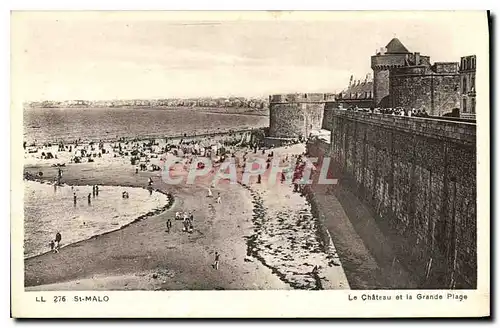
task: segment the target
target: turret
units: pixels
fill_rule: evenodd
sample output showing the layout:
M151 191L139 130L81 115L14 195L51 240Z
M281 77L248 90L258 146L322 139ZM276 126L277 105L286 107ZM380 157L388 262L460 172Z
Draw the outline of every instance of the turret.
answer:
M373 70L373 82L374 102L374 106L379 107L385 107L390 104L389 93L389 71L394 68L405 66L405 59L410 52L408 50L397 38L393 38L387 45L386 47L381 49L377 54L371 57L371 67Z

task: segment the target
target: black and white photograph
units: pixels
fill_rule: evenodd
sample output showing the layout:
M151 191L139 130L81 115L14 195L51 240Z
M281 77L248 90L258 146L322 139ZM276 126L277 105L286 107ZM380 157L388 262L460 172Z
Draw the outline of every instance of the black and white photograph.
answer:
M61 303L74 306L108 307L141 291L166 299L180 291L242 292L234 301L253 291L315 295L340 295L328 302L339 302L338 316L354 316L352 309L342 314L342 306L365 306L440 309L477 309L477 314L489 315L489 56L488 15L487 11L397 12L228 12L12 11L11 16L11 85L13 138L12 193L23 195L11 209L13 274L13 290L40 308L32 314L44 316L43 302L49 303L55 316L71 315L55 309ZM32 316L18 298L19 316ZM266 304L266 297L252 296L254 302ZM146 295L136 302L149 302Z

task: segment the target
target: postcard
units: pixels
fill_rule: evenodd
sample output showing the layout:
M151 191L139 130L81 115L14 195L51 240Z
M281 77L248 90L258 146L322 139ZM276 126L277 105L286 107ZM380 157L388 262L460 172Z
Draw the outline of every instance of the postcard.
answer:
M481 317L490 316L489 13L484 11L278 11L270 12L210 11L12 11L11 16L11 152L11 291L12 316L16 318L238 318Z

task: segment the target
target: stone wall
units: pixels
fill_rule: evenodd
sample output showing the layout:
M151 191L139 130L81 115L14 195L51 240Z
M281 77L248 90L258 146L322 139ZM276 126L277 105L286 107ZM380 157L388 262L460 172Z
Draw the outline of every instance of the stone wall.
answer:
M386 107L388 106L383 106L389 102L389 70L382 70L374 69L373 97L373 105L376 107ZM384 99L388 99L385 102Z
M476 124L436 120L333 110L327 110L328 129L332 131L330 152L337 176L341 178L341 186L353 190L373 211L378 223L390 236L399 259L418 279L421 288L476 288L477 271L476 220Z
M372 69L379 67L385 69L389 66L390 67L404 66L407 55L406 53L400 54L390 54L386 53L388 54L382 54L371 56L371 65Z
M455 108L460 108L460 92L459 88L460 82L458 73L445 73L450 68L444 65L438 69L443 73L437 74L429 69L422 67L420 71L408 71L408 69L396 69L391 71L390 78L390 91L392 107L398 107L424 109L431 115L436 116L441 116L452 111Z
M276 138L293 138L306 137L313 130L319 130L322 124L325 105L325 98L324 94L312 93L298 94L274 95L270 96L270 116L269 137Z
M270 106L270 117L269 136L283 138L294 138L305 134L305 120L304 113L302 109L302 104L296 103L282 103L276 104L272 103Z
M371 57L371 67L373 70L374 77L373 82L373 105L376 107L387 107L389 104L389 70L396 67L404 66L405 64L406 54L386 54L382 55L376 55Z

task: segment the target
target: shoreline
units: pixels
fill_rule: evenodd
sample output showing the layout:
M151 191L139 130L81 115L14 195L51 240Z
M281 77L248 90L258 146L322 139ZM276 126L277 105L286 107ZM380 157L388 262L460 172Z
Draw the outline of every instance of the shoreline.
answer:
M161 213L147 217L128 226L63 248L58 254L51 253L24 260L25 266L24 286L26 290L146 290L238 290L247 289L270 290L291 289L257 261L244 261L246 250L244 235L254 227L250 225L251 203L245 190L239 186L219 189L225 200L225 206L215 205L215 199L206 197L206 187L199 186L170 186L155 178L153 188L170 194L176 199L169 209ZM136 175L132 173L113 171L113 168L101 169L92 173L87 171L81 172L78 167L69 167L64 179L71 184L87 184L99 181L99 184L138 187L149 174ZM195 233L189 234L180 231L181 224L174 220L172 233L167 233L164 229L166 216L171 216L178 211L195 211ZM222 251L221 270L214 270L211 266L214 248ZM36 171L44 171L44 180L58 173L54 167L38 167Z
M349 288L341 265L329 265L328 254L321 237L319 220L303 205L309 201L292 192L290 186L281 189L279 203L275 203L275 196L252 182L250 187L239 184L216 187L213 191L222 193L224 206L219 205L214 199L206 196L207 181L195 185L169 185L156 178L152 188L172 196L173 202L166 210L143 218L120 228L67 246L59 254L45 254L25 259L25 289L32 290L84 288L94 281L105 290L115 289L178 290L228 289L233 290L249 289L268 290L293 289L340 289ZM156 177L155 173L143 172L137 175L121 166L100 167L84 164L67 166L63 181L71 185L94 184L137 187L148 177ZM165 216L186 208L195 212L195 234L181 234L174 220L174 234L164 232ZM255 187L264 199L264 206L270 210L261 227L255 224L255 215L259 210L252 193ZM222 271L213 270L208 252L215 248L223 252ZM26 172L44 171L42 180L49 181L57 174L57 168L41 165L34 168L25 168ZM51 267L62 261L65 256L71 268L63 268L61 272L54 272ZM154 270L170 269L169 278L159 281L151 277L161 275ZM259 254L252 254L251 235L259 233L256 242ZM273 152L291 153L301 148L298 144L297 149L274 148ZM320 276L312 274L311 270L315 263L320 264ZM281 213L289 207L293 218L288 219ZM280 223L284 219L291 230ZM82 255L81 261L74 261ZM170 238L176 241L171 245ZM124 285L124 280L131 282ZM86 170L89 166L94 169Z
M93 235L87 238L72 242L67 244L63 244L60 249L77 244L82 242L100 237L113 232L121 230L133 224L141 221L147 218L152 216L161 214L169 209L174 206L175 198L170 194L162 190L158 189L153 189L154 192L158 192L168 197L168 203L161 207L146 213L137 217L133 220L121 226L114 229ZM37 178L25 178L24 180L32 181L43 184L51 184L49 180ZM24 257L24 261L25 260L33 259L44 255L48 253L52 253L53 251L49 250L38 254L26 257ZM107 184L101 186L122 187L139 188L148 190L144 187L132 185L113 185ZM73 184L69 184L63 183L59 186L86 186L88 185Z
M219 131L215 130L212 132L199 133L185 134L187 135L182 134L172 135L173 136L155 134L153 135L144 135L137 137L116 137L96 139L81 139L80 144L98 143L101 142L107 143L128 142L140 142L149 141L152 139L168 139L169 141L174 140L203 138L204 137L214 137L234 134L245 133L250 133L263 130L267 127L256 127L254 128L237 129L235 130L232 129ZM57 145L61 140L52 140L50 141L46 141L42 143L36 144L35 147L44 146L45 144L49 144L53 146ZM70 145L74 143L77 139L72 140L64 141L65 145ZM27 144L26 147L34 147L30 145L32 144Z
M116 109L153 110L187 110L218 114L243 115L269 116L269 114L264 114L264 112L269 112L269 109L263 109L253 110L249 107L243 108L247 110L243 111L234 110L234 107L230 107L229 106L230 110L224 110L228 107L178 107L156 106L128 106L102 107L84 107L86 106L78 107L24 107L23 110L56 110L63 109L67 110L76 109L90 109L88 110L96 109L101 110L112 109Z

